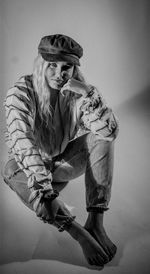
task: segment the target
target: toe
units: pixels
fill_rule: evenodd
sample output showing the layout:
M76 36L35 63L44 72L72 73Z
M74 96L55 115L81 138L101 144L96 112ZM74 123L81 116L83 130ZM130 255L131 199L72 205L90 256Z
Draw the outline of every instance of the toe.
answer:
M108 245L104 244L103 243L102 247L107 255L107 260L109 261L113 254L110 248L106 246Z
M112 249L111 247L111 252L110 261L113 259L116 253L117 249L117 248L113 243Z
M109 258L108 254L104 251L104 248L101 252L100 254L99 252L99 255L101 258L104 264L108 263L109 262Z
M90 265L94 265L93 259L92 258L88 258L88 262Z
M104 264L102 259L99 255L95 256L97 257L98 265L102 267L104 266Z
M95 256L92 258L90 258L91 264L91 265L100 266L102 267L103 265L101 257L98 255L96 256Z

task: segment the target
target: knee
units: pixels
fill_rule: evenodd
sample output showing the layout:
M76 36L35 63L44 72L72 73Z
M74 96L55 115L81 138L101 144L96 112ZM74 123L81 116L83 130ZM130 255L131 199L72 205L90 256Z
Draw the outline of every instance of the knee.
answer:
M5 166L3 170L2 175L5 179L6 176L7 178L11 177L18 168L18 166L15 160L13 159L12 159L8 161Z
M97 150L105 152L107 152L111 150L112 151L114 146L113 143L115 142L109 141L108 141L101 139L100 138L97 134L96 136L95 134L90 132L87 136L87 144L89 152L93 151L94 147Z

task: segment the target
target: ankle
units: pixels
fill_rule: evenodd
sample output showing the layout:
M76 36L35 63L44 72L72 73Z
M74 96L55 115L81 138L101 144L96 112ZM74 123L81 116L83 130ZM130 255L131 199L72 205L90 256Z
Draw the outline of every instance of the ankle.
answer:
M78 241L79 239L79 237L81 233L81 229L82 227L75 221L73 221L70 226L65 229L74 239Z
M85 226L85 227L90 229L91 228L100 229L104 229L103 224L103 219L104 215L105 214L101 213L90 212L87 219Z

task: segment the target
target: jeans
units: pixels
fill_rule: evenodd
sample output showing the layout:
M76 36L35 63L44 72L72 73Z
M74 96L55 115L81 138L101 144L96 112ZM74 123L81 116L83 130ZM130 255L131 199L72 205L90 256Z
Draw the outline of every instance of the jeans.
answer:
M53 180L52 185L54 189L60 190L62 185L69 181L78 177L83 174L85 174L86 207L88 212L102 212L108 209L108 205L110 200L111 194L112 178L113 174L114 142L104 141L106 140L100 140L98 136L97 136L92 133L88 133L69 142L64 152L57 156L52 159L53 164L53 168L52 172L53 176ZM27 178L24 172L18 168L18 166L14 159L10 159L6 164L3 173L4 180L9 186L12 190L16 192L21 199L29 208L33 210L32 206L28 200L31 193L27 186ZM64 229L63 224L66 224L68 219L65 215L62 223L58 217L58 221L56 225L60 231ZM45 165L48 170L49 168L48 161ZM71 222L72 220L75 218L71 218Z

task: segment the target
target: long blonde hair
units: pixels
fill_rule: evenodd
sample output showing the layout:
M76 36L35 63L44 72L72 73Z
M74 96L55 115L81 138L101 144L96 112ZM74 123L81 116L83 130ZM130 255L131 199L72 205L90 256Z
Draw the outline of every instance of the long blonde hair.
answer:
M37 105L37 109L35 121L35 135L37 139L37 141L40 146L44 151L50 155L52 151L51 149L56 146L55 139L54 129L53 122L53 110L50 104L50 100L51 92L50 88L47 83L45 75L45 73L49 65L49 62L45 61L40 54L35 59L33 69L33 84L35 92ZM78 67L79 66L74 66L73 77L74 78L82 82L86 82L81 72ZM74 96L73 93L68 93L68 104L72 104L74 100Z

